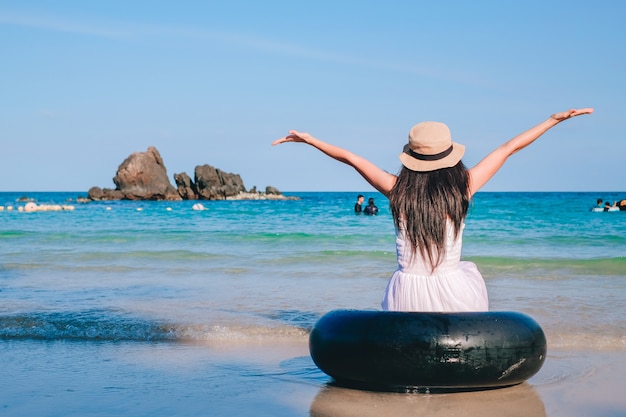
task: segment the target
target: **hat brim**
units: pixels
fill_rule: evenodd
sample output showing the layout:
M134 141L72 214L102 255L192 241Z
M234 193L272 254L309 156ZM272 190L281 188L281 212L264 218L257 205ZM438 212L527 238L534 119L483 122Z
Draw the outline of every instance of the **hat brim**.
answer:
M419 160L405 152L410 149L408 144L405 145L403 151L399 156L401 163L407 168L413 171L426 172L455 166L463 157L465 150L465 146L455 142L452 142L452 152L444 158L437 160Z

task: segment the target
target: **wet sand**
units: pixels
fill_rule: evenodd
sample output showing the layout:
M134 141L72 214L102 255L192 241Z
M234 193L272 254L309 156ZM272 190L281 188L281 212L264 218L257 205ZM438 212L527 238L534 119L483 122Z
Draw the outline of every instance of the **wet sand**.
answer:
M470 416L474 417L507 416L626 416L626 401L623 397L624 380L623 376L625 355L612 353L598 357L588 352L578 352L574 355L549 356L546 369L527 382L513 387L485 391L438 394L395 394L373 393L334 387L322 388L311 405L311 416L434 416ZM583 369L578 369L576 365L584 365Z
M58 341L43 343L39 341L4 341L0 343L0 357L5 365L0 386L0 411L7 416L209 416L331 416L335 417L362 416L451 416L488 417L492 416L613 417L626 415L626 397L623 393L626 351L550 351L542 370L527 382L510 388L464 393L418 394L378 393L333 386L330 379L316 368L309 356L306 339L275 343L200 344L160 343L93 343Z

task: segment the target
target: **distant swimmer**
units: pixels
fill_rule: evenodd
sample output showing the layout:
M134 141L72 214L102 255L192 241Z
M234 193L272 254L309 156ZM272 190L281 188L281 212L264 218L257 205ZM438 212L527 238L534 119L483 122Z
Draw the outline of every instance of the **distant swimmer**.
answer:
M378 211L378 207L376 206L373 198L369 198L368 201L368 206L365 207L364 212L367 215L377 215L379 210Z
M591 208L591 211L600 212L604 211L603 199L599 198L598 197L596 205Z
M360 194L359 194L357 198L357 202L355 204L354 208L355 214L356 212L358 214L362 212L362 205L364 201L364 196Z

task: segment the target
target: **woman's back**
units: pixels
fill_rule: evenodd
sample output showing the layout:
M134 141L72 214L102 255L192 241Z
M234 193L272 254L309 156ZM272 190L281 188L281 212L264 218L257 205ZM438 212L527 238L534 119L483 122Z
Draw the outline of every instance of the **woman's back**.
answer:
M408 273L425 276L432 275L437 275L455 270L458 266L460 260L462 244L462 229L455 240L452 223L448 222L446 233L445 242L446 256L442 258L442 262L433 269L429 261L413 251L412 251L410 242L407 240L404 232L396 232L396 250L399 270Z
M455 239L452 223L448 222L445 245L446 253L440 264L433 269L429 261L419 254L413 251L409 242L402 231L396 233L396 245L398 264L398 268L391 277L384 295L382 305L383 310L396 311L422 311L445 312L470 311L488 311L488 295L484 281L479 271L473 263L460 260L462 245L462 227Z

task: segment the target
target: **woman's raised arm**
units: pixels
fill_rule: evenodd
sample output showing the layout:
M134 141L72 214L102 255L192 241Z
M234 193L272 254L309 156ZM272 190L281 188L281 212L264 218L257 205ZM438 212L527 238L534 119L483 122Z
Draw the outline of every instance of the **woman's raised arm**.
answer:
M355 154L343 148L329 144L318 139L307 133L291 130L288 135L273 142L272 146L288 142L293 142L306 143L316 148L330 157L354 168L367 182L384 195L387 196L395 184L397 177L381 169L366 159Z
M589 114L593 112L593 108L585 108L581 109L573 109L566 111L553 114L550 118L513 138L500 146L488 155L475 166L469 170L470 178L470 195L472 195L485 185L502 166L508 157L531 144L548 130L561 122L570 118L584 114Z

